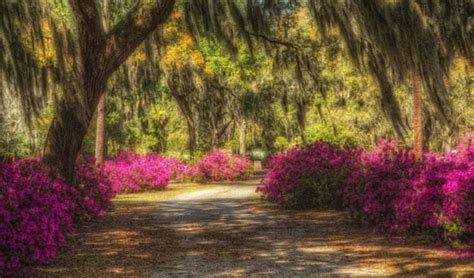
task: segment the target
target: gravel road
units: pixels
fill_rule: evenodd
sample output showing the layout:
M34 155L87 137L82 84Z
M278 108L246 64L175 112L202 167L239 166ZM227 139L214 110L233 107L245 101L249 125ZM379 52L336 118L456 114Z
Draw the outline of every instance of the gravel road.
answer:
M102 219L86 227L68 245L70 251L63 252L51 266L38 268L35 276L46 277L219 277L313 277L386 276L390 275L415 276L428 274L444 276L474 275L474 261L470 259L459 259L449 256L435 248L419 247L393 242L382 236L346 223L344 213L332 211L286 211L259 203L255 191L259 181L253 180L232 184L221 184L195 191L181 194L164 201L117 209Z
M152 275L156 277L180 275L187 276L275 276L282 277L332 275L337 276L360 275L384 275L386 272L360 267L354 267L342 252L307 252L304 248L306 235L312 230L308 227L299 225L295 227L288 215L273 215L263 210L257 210L247 202L256 196L255 190L258 183L254 181L246 184L232 185L222 185L218 187L184 194L162 204L156 214L156 221L162 226L176 231L178 235L177 249L182 251L170 265L159 266Z

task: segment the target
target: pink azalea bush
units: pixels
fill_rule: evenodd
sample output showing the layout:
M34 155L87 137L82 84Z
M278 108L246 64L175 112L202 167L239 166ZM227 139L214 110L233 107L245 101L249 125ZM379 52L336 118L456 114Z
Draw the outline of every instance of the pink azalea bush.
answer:
M79 222L103 215L111 205L111 200L116 193L156 189L164 189L170 180L180 181L196 175L211 180L219 180L239 178L246 175L251 163L244 158L218 153L212 153L192 167L174 158L166 158L159 155L139 155L128 151L106 162L101 170L96 169L93 157L81 156L77 159L74 178L74 185L70 185L38 159L25 159L8 163L0 161L0 275L25 274L23 266L35 263L46 263L58 253L58 249L65 241L68 234L74 231L73 226Z
M82 158L78 160L78 170L75 177L78 187L72 187L37 159L27 159L6 163L0 162L0 274L8 275L20 271L23 264L38 263L46 263L57 254L59 246L65 242L68 233L73 232L73 223L82 219L86 219L101 215L110 205L110 199L113 195L108 184L104 180L99 178L100 174L91 168L89 161Z
M244 157L239 156L218 151L213 151L196 162L194 172L194 176L201 181L215 181L234 180L244 178L249 175L252 165L250 160Z
M171 180L179 181L181 182L186 180L192 178L192 177L194 173L194 168L191 166L175 158L170 157L168 158L167 159L167 166L171 174L170 179Z
M474 246L474 146L460 146L456 152L441 155L426 153L423 161L418 162L410 149L402 148L393 142L383 142L371 151L350 150L339 150L334 146L323 143L315 143L306 147L294 149L285 154L280 154L274 157L269 164L270 170L264 180L264 186L257 189L269 200L294 207L321 207L344 208L350 211L353 218L366 223L381 231L392 234L405 236L412 235L423 235L436 240L447 242L467 242Z
M350 175L356 156L354 151L341 148L335 145L321 142L317 142L301 147L297 147L290 150L286 153L273 155L267 164L269 170L263 181L265 185L257 189L258 192L262 192L268 199L290 208L337 208L341 206L341 201L334 193L342 187L346 178Z
M76 214L79 219L88 219L104 215L107 209L111 207L112 204L111 199L116 195L111 182L103 173L103 172L95 167L95 162L94 157L80 156L76 163L74 180L75 186L78 190L79 193L75 201L80 205Z
M358 169L354 171L345 188L340 193L343 197L345 206L349 208L351 212L362 220L378 229L392 234L403 235L425 235L441 241L452 242L464 241L474 243L474 145L454 153L439 155L426 153L423 162L417 162L411 150L401 148L392 143L385 143L375 150L366 152L361 157Z
M344 201L344 206L350 209L357 218L365 217L368 222L377 227L383 227L400 228L401 223L397 221L394 208L400 206L403 198L412 187L412 182L420 176L422 169L422 165L417 162L412 152L408 149L399 148L394 142L385 142L380 144L372 151L362 152L359 158L358 166L347 181L347 186L338 192Z
M127 152L121 154L114 159L106 161L103 168L104 175L108 178L114 191L117 192L130 192L154 189L160 190L165 189L171 178L179 180L192 172L192 168L175 159L169 159L159 155L149 154L151 155L141 155L131 152Z
M458 149L458 152L433 157L426 165L423 174L418 182L420 187L426 189L418 196L418 211L428 207L428 212L435 216L435 218L428 218L427 224L431 224L430 228L438 238L448 241L467 240L474 246L474 144L466 148L464 146ZM429 202L435 203L429 208Z

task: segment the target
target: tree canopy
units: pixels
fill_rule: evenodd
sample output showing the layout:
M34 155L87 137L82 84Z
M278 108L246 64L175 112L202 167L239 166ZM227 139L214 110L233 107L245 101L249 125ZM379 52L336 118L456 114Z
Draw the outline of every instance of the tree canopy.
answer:
M99 98L105 91L109 91L107 127L110 148L115 151L135 145L146 145L148 150L165 151L175 143L194 153L200 150L241 145L238 134L254 148L273 149L277 146L302 143L326 133L336 137L353 133L351 141L360 141L355 134L370 133L374 139L383 135L395 136L410 143L412 125L409 120L413 111L407 98L410 94L411 75L418 76L425 93L422 126L425 133L425 146L439 149L455 135L472 129L472 76L474 28L474 3L469 0L443 1L410 0L377 1L332 1L326 0L288 1L231 1L227 0L171 1L110 1L110 13L104 12L104 1L47 0L21 1L1 0L2 19L0 26L0 72L2 105L15 107L29 127L24 132L36 133L33 150L44 149L45 156L69 173L78 152L91 146L87 143L93 135L89 129ZM2 114L1 121L5 127L12 118L12 112ZM173 136L187 142L184 146L171 139ZM110 28L104 27L104 17L110 22Z

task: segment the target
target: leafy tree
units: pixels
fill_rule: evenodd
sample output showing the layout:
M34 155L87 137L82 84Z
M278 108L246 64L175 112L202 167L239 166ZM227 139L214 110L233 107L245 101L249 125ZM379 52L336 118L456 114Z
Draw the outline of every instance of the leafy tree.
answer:
M187 125L190 151L195 151L200 143L212 147L221 146L231 139L239 126L243 126L252 145L272 149L275 139L283 134L290 142L296 135L307 141L306 128L321 123L332 128L334 134L343 129L341 122L361 132L373 131L372 136L395 133L401 138L406 138L410 124L404 112L411 112L415 132L417 151L421 150L420 138L425 138L425 143L446 132L437 132L448 125L448 137L458 130L469 130L470 112L460 114L450 107L469 110L471 82L454 82L451 70L463 58L470 65L473 59L472 1L462 0L437 2L418 0L372 1L331 1L327 0L289 1L242 1L185 0L176 4L170 0L112 1L110 7L110 28L104 28L103 19L107 13L100 14L109 1L75 0L28 1L20 2L2 0L0 6L4 19L0 27L0 75L2 94L19 95L23 115L40 115L49 102L53 104L54 115L45 142L45 158L68 177L72 176L73 164L108 82L112 106L120 102L131 106L120 113L134 115L127 118L133 135L145 129L159 137L167 130L166 118L175 119L174 114L158 117L149 111L160 97L152 93L161 90L160 65L165 74L166 86L183 114ZM340 61L347 57L363 72L370 72L376 84ZM418 105L411 105L403 98L409 91L408 80L418 81L412 82ZM379 119L382 114L392 120L393 132ZM339 37L344 41L348 56L340 55ZM331 68L346 71L340 78L334 71L330 75ZM153 141L140 136L131 135L129 139ZM114 127L123 115L112 114L110 118L118 118ZM379 98L372 95L377 86L380 92ZM267 70L270 58L275 71ZM348 112L358 114L349 120ZM383 114L379 113L377 106L382 107ZM356 85L359 81L367 86Z
M173 0L153 1L144 0L138 3L117 23L106 33L103 26L96 2L91 0L80 1L76 0L70 0L69 4L74 18L75 34L68 32L66 36L55 40L58 45L55 49L58 57L59 70L62 74L59 82L63 88L63 96L56 106L56 113L49 130L45 148L45 160L51 164L57 166L67 179L72 179L75 160L80 149L98 102L104 91L108 79L158 25L164 22L172 11L174 4ZM28 4L21 3L11 4L7 1L2 1L2 10L11 11L7 16L6 20L10 22L12 26L19 26L25 23L30 24L32 34L41 41L42 30L35 30L35 25L43 18L49 18L43 13L45 2L38 1ZM3 26L2 38L14 46L9 49L13 57L23 53L24 59L11 59L8 64L15 69L17 77L22 81L16 83L30 86L25 88L27 92L35 92L34 78L29 77L21 71L22 67L27 67L27 50L20 42L14 43L16 35L12 29L6 30ZM71 71L66 71L65 54L78 59L73 63L74 67ZM35 64L32 70L28 69L24 72L29 73L33 70L46 68ZM67 37L71 49L63 49ZM78 50L73 44L77 42ZM2 62L2 66L8 63Z
M453 128L447 88L444 80L450 63L457 53L473 60L474 31L469 28L471 14L474 10L474 2L465 0L435 2L402 0L398 1L334 1L318 0L309 2L309 6L314 16L315 20L322 29L326 30L332 26L337 26L346 44L350 56L356 65L361 66L366 65L379 84L383 99L382 104L400 134L403 127L400 115L400 110L393 93L392 80L403 80L411 76L413 95L413 110L414 144L415 152L420 159L423 145L422 126L421 90L423 86L427 92L431 103L436 110L435 119Z

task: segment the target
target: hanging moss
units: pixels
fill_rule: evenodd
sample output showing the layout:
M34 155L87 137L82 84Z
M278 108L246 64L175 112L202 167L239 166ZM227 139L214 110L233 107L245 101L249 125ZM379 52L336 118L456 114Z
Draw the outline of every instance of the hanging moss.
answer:
M38 114L41 109L46 103L47 98L54 93L58 93L57 86L68 72L74 70L77 53L73 38L74 34L59 20L52 15L50 2L37 0L29 1L11 1L1 0L0 7L2 14L2 20L0 20L0 50L3 54L0 60L0 80L2 87L0 94L9 94L20 98L26 121L30 124L31 117Z
M393 93L388 84L396 81L403 80L412 72L418 72L422 78L431 103L437 112L435 116L437 120L446 126L453 128L450 118L451 110L447 97L448 92L444 81L451 61L458 53L473 61L474 39L473 17L474 11L474 2L469 0L437 1L413 0L381 1L374 0L368 1L347 1L313 0L308 3L317 24L323 31L334 27L338 28L346 44L348 52L354 63L360 67L368 66L381 87L382 106L391 119L395 126L401 127L398 105L393 97Z

